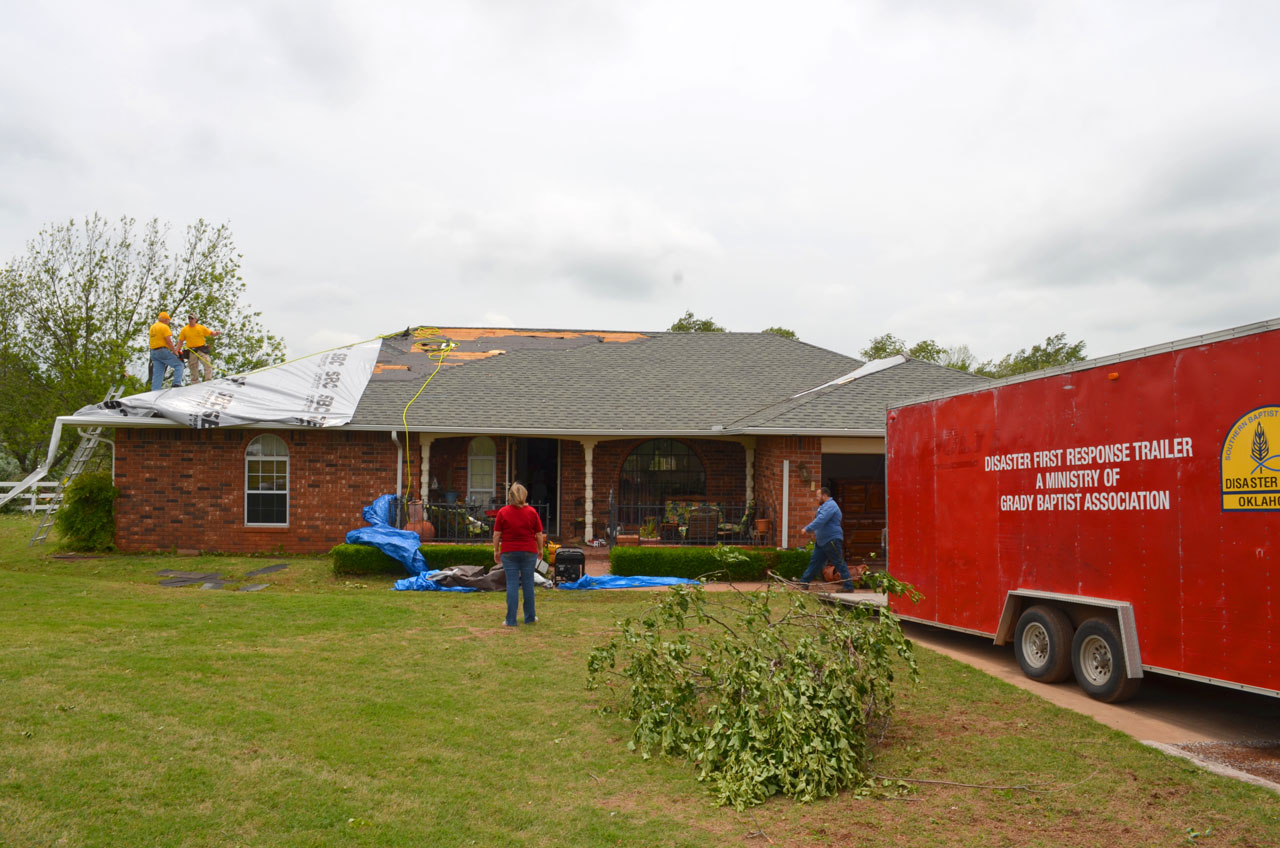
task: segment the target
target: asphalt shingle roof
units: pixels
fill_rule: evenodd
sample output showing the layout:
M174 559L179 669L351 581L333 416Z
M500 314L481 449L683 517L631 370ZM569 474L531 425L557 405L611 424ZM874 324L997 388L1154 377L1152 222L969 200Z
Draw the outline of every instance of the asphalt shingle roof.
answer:
M916 397L957 389L978 388L989 382L987 378L959 371L921 360L907 359L904 363L858 378L845 384L830 386L755 412L734 424L734 428L799 430L810 429L826 429L835 426L851 429L884 429L887 406Z
M475 430L631 433L710 431L715 424L739 433L744 426L826 429L883 428L885 403L957 386L956 379L979 379L930 364L913 362L795 399L795 395L854 371L862 361L808 344L765 333L615 333L584 331L442 329L438 335L462 340L406 413L412 429L448 432ZM421 349L422 341L409 334L384 339L377 372L367 386L351 423L355 426L400 427L405 407L437 366Z

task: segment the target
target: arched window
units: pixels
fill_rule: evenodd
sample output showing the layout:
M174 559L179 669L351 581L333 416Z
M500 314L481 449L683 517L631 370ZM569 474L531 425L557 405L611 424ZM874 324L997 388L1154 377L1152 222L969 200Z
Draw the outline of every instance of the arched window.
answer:
M620 502L632 504L662 504L667 498L684 495L705 496L706 480L702 464L697 455L684 443L671 439L654 439L637 446L623 462L620 483Z
M280 437L270 434L264 434L253 439L246 448L245 455L246 491L245 510L245 520L247 525L269 525L282 526L288 524L289 479L289 462L287 445Z
M493 439L484 436L473 438L468 447L468 465L467 502L473 504L489 504L494 497L496 484L496 445Z

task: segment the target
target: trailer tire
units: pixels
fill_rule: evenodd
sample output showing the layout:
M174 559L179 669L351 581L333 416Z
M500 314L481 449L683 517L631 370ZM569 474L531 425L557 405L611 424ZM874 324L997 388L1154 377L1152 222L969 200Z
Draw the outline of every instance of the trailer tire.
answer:
M1071 654L1072 666L1077 683L1092 698L1109 703L1114 703L1127 700L1136 694L1141 684L1141 678L1131 678L1127 676L1121 639L1114 625L1102 618L1092 618L1082 623L1073 640Z
M1029 608L1020 615L1016 628L1014 641L1015 655L1024 674L1031 679L1046 683L1056 683L1067 679L1072 673L1071 648L1073 641L1073 630L1070 618L1061 610L1053 606L1037 605Z

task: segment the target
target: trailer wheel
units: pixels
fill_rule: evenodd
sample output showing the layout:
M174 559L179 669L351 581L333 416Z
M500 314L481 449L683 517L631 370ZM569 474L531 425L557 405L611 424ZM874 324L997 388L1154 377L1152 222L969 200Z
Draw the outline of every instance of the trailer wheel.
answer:
M1093 618L1082 623L1075 635L1072 645L1071 658L1074 674L1079 685L1089 696L1101 701L1111 703L1127 700L1135 695L1141 684L1141 678L1129 678L1126 673L1121 639L1115 628L1110 622L1100 618Z
M1029 608L1020 616L1015 632L1014 645L1016 658L1024 674L1031 679L1047 683L1061 682L1071 675L1071 664L1072 624L1064 612L1053 606L1036 605Z

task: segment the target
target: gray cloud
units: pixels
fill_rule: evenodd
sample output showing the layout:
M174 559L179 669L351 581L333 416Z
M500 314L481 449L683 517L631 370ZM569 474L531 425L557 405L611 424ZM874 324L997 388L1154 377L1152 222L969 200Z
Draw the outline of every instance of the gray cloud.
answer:
M1002 270L1002 276L1039 286L1075 286L1132 280L1160 289L1210 285L1231 291L1248 285L1256 274L1271 272L1280 253L1280 149L1272 141L1252 140L1225 144L1154 171L1132 198L1113 205L1107 214L1039 235Z

